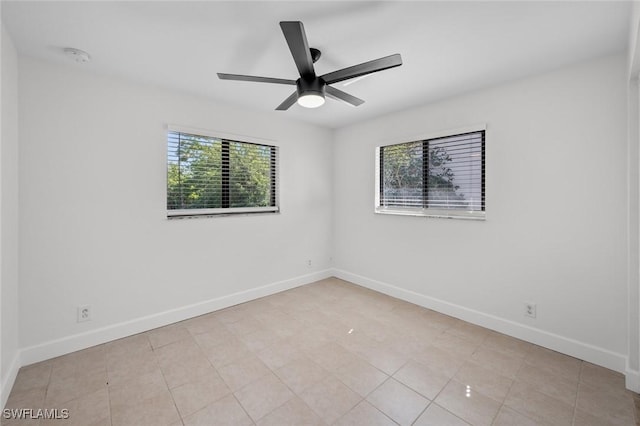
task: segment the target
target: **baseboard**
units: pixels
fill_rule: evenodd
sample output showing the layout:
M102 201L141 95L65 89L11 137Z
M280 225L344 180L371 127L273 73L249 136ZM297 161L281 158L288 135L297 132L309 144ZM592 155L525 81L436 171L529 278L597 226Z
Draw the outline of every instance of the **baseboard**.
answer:
M626 356L582 342L489 314L471 309L411 291L386 283L339 269L334 269L333 273L336 277L414 304L425 307L444 314L514 337L599 365L626 375L628 389L637 391L640 384L638 373L630 374L626 368Z
M143 332L225 308L290 289L333 276L332 270L328 269L300 276L225 296L174 309L132 320L46 342L21 349L21 365L27 365L128 336Z
M627 368L625 372L625 384L626 388L636 393L640 393L640 373L638 370L634 370Z
M16 351L16 352L9 368L2 380L0 388L0 406L4 408L16 378L19 370L21 366L21 355L20 351Z

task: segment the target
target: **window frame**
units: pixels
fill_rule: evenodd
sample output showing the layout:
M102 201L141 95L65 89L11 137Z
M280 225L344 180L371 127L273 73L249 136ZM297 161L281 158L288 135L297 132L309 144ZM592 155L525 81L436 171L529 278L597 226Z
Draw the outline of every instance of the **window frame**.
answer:
M165 190L164 205L167 219L199 218L208 217L219 217L245 215L266 214L280 213L280 189L279 185L280 165L280 146L276 141L257 137L183 126L167 125L165 129L164 147L165 159L164 163L165 167ZM274 192L271 196L273 206L254 207L232 207L210 208L186 209L167 209L168 195L168 135L172 132L181 133L208 138L218 139L223 142L225 141L264 146L268 146L274 149L275 160L271 160L275 170L272 173L273 184ZM227 191L226 196L230 196Z
M375 150L375 165L374 210L375 214L389 215L412 216L435 218L478 220L482 221L486 219L486 206L487 202L486 191L487 133L486 124L479 124L470 126L449 130L419 135L415 137L405 137L389 142L377 146ZM479 211L448 209L439 209L424 207L419 208L415 207L381 206L381 148L391 146L423 141L445 138L474 132L484 132L482 151L482 163L483 171L482 192L484 197L483 210ZM422 173L426 173L425 169Z

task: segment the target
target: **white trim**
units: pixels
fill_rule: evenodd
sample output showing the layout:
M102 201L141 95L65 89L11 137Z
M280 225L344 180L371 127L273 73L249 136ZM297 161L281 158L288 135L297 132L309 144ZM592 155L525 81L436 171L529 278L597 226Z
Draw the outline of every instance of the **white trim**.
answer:
M456 128L451 128L444 130L434 131L430 132L390 138L380 139L378 147L414 142L423 140L440 138L453 136L462 134L482 131L486 132L487 127L486 123L480 123ZM486 133L485 134L485 143L486 141Z
M473 211L457 210L453 209L449 210L444 209L422 208L401 208L376 206L374 211L376 214L409 216L433 218L462 219L486 221L486 215L485 211Z
M7 372L5 377L4 377L0 386L0 405L3 409L5 406L12 388L15 382L17 375L22 364L21 361L21 351L17 350Z
M278 147L277 141L276 140L248 135L225 132L215 130L192 127L167 124L166 126L166 130L176 132L185 133L193 135L210 137L218 139L224 139L241 142L255 143L272 145Z
M386 283L339 269L333 269L334 275L339 278L411 303L431 309L492 330L536 344L610 369L627 375L627 388L637 391L640 382L638 372L631 372L626 369L627 356L586 343L492 315L421 294Z
M279 206L270 206L268 207L250 207L228 208L212 208L190 209L181 209L167 210L167 218L176 218L187 216L226 215L247 213L245 214L260 213L279 213Z
M332 277L332 271L327 269L228 295L136 319L85 332L49 341L22 349L21 354L22 365L27 365L121 338L150 330L235 305L327 278Z
M640 394L640 373L638 370L634 370L627 368L624 373L625 375L625 385L627 389Z

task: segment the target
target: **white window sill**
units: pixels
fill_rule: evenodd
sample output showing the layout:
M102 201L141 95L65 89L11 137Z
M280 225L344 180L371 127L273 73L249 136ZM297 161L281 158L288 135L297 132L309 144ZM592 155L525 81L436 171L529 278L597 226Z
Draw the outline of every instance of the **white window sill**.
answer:
M482 221L486 220L486 215L484 211L465 211L457 210L435 209L404 209L384 207L375 207L375 213L378 214L427 217L438 218L472 220L478 220Z
M270 214L279 213L279 207L258 207L254 208L230 208L208 209L194 209L172 210L167 210L167 219L188 219L195 218L214 217L237 216L244 216L260 214Z

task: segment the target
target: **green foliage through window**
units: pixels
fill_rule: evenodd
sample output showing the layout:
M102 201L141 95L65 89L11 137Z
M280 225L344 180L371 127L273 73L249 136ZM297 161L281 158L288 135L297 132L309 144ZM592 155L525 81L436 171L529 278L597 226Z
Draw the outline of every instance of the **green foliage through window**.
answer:
M418 209L440 209L474 211L485 211L484 185L484 131L470 133L379 147L379 207L385 208Z
M234 209L233 211L276 211L276 158L277 148L273 146L250 143L170 131L168 135L167 150L168 167L167 172L167 208L171 216L179 210L189 210L188 214L204 214L226 213L223 209Z

